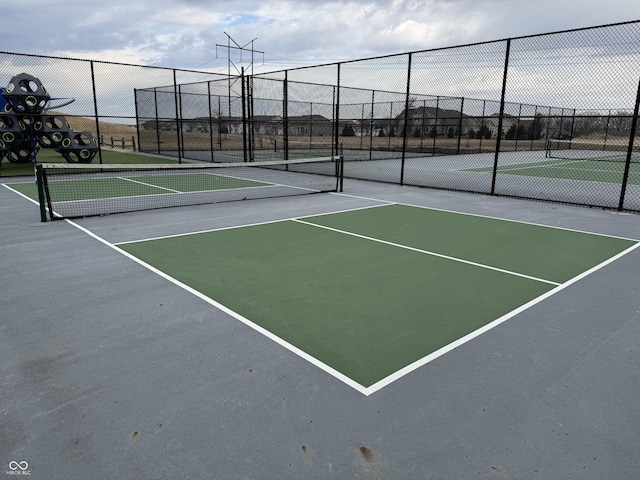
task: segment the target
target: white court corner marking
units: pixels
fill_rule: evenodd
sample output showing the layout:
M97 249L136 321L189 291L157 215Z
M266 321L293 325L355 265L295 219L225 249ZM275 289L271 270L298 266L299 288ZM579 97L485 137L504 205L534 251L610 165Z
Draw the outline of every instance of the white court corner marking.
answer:
M291 344L251 321L245 317L196 290L123 250L87 229L72 221L67 219L66 222L107 246L181 288L231 316L302 358L326 372L354 389L367 396L374 392L362 385Z
M372 385L368 389L370 394L386 386L426 364L483 334L530 308L543 301L582 279L640 247L640 241L625 250L562 284L537 297L491 322L466 335L397 371Z
M374 393L419 368L490 330L561 291L571 285L606 266L640 247L640 242L636 243L623 251L577 276L522 305L508 313L447 345L419 359L368 387L362 385L265 329L254 323L245 317L152 266L123 250L87 229L68 219L64 221L95 239L156 274L231 316L324 371L366 396Z

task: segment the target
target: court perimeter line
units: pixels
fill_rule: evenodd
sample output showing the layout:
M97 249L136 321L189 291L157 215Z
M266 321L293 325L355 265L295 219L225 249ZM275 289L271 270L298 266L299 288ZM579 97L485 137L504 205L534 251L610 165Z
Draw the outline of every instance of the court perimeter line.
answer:
M294 346L267 331L240 315L194 289L185 285L128 253L87 229L66 218L66 222L107 246L173 283L233 317L304 359L366 396L370 395L426 364L497 326L516 315L557 293L576 282L640 247L640 242L632 239L626 239L638 242L627 249L588 270L514 310L457 340L399 370L379 381L369 387L365 387ZM495 217L451 211L415 205L407 204L406 205L467 215L491 218ZM554 228L617 238L625 238L600 234L544 225L539 226ZM6 185L2 182L3 186L37 205L37 202ZM371 200L385 202L385 200L367 198ZM506 219L519 223L529 223L520 221ZM389 205L397 203L388 201ZM345 194L338 195L351 196Z
M560 283L507 270L454 257L430 251L420 249L363 235L334 228L308 222L298 219L292 219L292 221L315 227L324 229L351 236L408 250L449 260L477 267L495 271L502 273L556 286L562 285Z

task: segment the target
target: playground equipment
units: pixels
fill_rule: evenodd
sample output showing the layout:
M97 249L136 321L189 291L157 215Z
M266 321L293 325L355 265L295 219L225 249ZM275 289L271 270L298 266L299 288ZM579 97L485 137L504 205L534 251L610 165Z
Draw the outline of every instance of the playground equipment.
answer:
M12 78L1 93L4 105L0 114L0 163L5 156L11 163L22 163L35 162L37 152L41 148L51 148L57 151L70 163L91 163L99 149L91 132L74 132L64 116L46 113L51 104L52 99L41 81L37 78L26 73L22 73ZM57 106L70 104L72 100Z

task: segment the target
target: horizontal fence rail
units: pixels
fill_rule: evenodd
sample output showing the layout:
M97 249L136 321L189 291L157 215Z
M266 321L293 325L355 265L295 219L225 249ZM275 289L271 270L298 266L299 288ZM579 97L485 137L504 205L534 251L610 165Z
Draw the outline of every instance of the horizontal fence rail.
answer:
M232 76L202 72L0 52L0 86L21 71L37 76L64 106L52 113L64 115L73 129L91 132L102 147L173 157L178 162L249 162L343 155L344 177L348 178L640 212L640 165L637 122L640 93L640 21L610 25L264 73ZM0 162L0 175L6 176L8 157ZM101 150L93 162L102 162Z

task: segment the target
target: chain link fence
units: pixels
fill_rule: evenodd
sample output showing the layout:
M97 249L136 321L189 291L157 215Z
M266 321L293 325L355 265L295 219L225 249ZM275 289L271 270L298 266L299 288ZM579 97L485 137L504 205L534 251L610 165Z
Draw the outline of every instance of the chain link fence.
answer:
M320 82L334 87L334 142L345 154L345 176L368 180L636 211L640 211L640 156L638 152L638 94L640 86L640 22L626 23L424 51L265 74L259 78L279 79L289 90L294 82Z
M75 100L60 110L74 129L88 130L101 140L104 148L133 148L143 153L168 155L179 160L215 162L271 160L344 155L346 178L565 203L640 212L640 164L637 127L640 84L640 21L416 52L259 74L230 76L202 72L24 55L0 52L0 66L5 81L22 70L40 78L55 98Z

